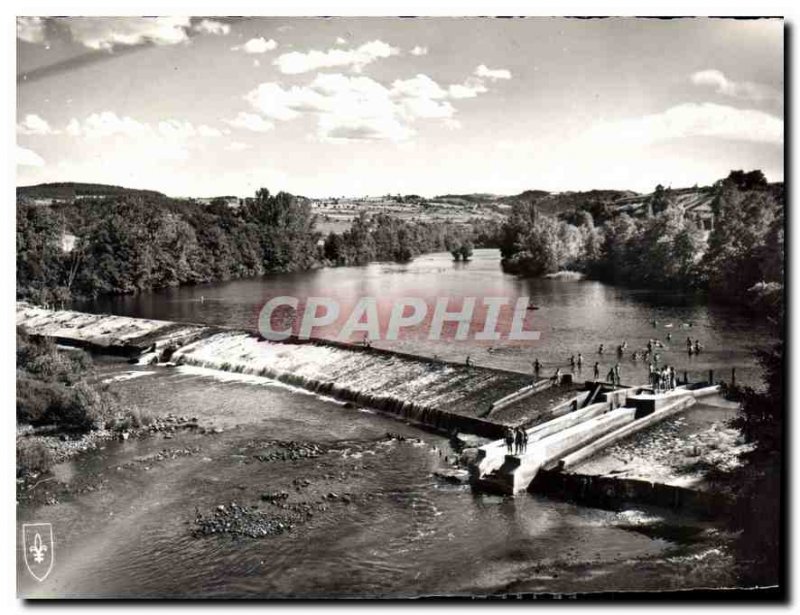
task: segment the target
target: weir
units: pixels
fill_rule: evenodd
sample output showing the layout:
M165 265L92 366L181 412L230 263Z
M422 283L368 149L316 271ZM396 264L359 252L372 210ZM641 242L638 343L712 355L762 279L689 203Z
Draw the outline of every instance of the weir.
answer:
M718 387L689 388L686 384L666 393L654 393L650 386L617 386L599 382L573 383L571 374L564 375L559 383L547 380L535 382L523 373L446 362L389 350L321 340L268 341L250 332L222 327L45 309L20 302L17 306L17 325L29 334L51 337L58 343L81 347L92 351L120 355L142 363L184 364L270 378L317 393L375 409L444 432L473 434L493 441L468 452L470 481L477 488L511 495L527 489L542 470L550 477L569 470L605 448L693 405L697 397L717 393ZM529 439L526 453L510 454L503 439L510 426L525 429Z
M53 311L23 303L17 303L17 325L30 334L48 336L61 343L99 352L125 356L143 363L166 361L271 378L324 395L366 406L447 432L464 432L492 439L500 438L507 423L484 417L496 401L505 398L517 401L525 397L525 420L537 421L550 405L531 405L527 389L531 384L531 376L521 373L436 360L388 350L317 339L280 342L267 341L250 332L221 327L66 311ZM568 387L561 391L562 397L571 391Z

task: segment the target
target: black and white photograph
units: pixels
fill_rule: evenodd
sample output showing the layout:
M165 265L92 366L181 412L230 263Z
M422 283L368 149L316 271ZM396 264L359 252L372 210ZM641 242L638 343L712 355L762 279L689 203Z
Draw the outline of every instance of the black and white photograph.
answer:
M42 600L342 600L616 598L786 599L789 538L786 208L785 173L786 72L791 24L782 17L597 17L472 15L368 16L230 15L183 15L190 7L147 16L56 15L18 8L15 21L15 119L8 145L15 168L15 244L16 598L24 606Z

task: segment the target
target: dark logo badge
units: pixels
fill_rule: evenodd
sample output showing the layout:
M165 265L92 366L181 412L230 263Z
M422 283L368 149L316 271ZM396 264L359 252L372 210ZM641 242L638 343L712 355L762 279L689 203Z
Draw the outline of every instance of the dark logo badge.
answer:
M51 523L23 524L23 543L24 559L27 567L32 576L39 582L43 581L49 574L54 564L54 541Z

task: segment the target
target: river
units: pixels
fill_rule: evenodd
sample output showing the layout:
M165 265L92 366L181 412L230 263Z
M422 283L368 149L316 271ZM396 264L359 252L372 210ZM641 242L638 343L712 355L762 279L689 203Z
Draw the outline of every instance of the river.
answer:
M445 438L367 410L354 408L261 378L189 367L132 366L114 358L97 360L98 375L126 401L152 414L188 415L220 433L184 431L110 443L56 467L54 478L38 487L50 496L18 506L18 522L52 522L55 538L55 566L46 580L39 584L28 575L18 552L18 592L24 596L129 597L271 597L479 595L512 592L568 592L636 589L657 590L734 585L733 564L719 532L709 524L656 510L605 511L526 494L511 499L474 493L466 486L443 481L434 473L450 467L454 454ZM614 360L613 347L625 339L631 349L643 347L651 337L665 341L664 360L700 379L711 369L724 378L734 366L741 381L759 379L750 348L769 342L767 329L733 309L708 307L687 297L617 288L596 282L558 279L523 280L501 273L497 251L479 249L470 263L454 263L448 254L425 255L408 264L382 263L179 288L76 305L81 310L254 329L260 306L271 296L377 295L385 299L406 296L528 296L540 308L529 315L541 339L523 344L428 340L424 335L410 335L394 343L376 340L374 344L461 361L468 353L477 364L528 372L535 356L550 370L578 352L607 368ZM286 491L288 504L310 506L313 512L286 533L260 538L224 535L192 536L196 514L207 515L231 503L281 512L260 496ZM299 459L273 459L261 454L287 446L286 441L319 447L320 455ZM622 379L644 380L644 368L625 356ZM687 334L703 343L705 352L689 358L682 345ZM600 342L613 350L599 358L596 351ZM404 437L387 440L387 431Z
M223 430L215 435L181 431L168 439L161 434L107 445L56 467L55 479L38 487L55 495L56 503L18 508L18 522L51 522L55 537L55 568L42 584L30 579L18 554L19 593L31 597L274 597L476 595L526 591L566 592L635 589L672 589L733 583L727 559L708 578L691 573L698 559L717 552L714 544L676 542L681 528L711 532L708 525L648 510L605 511L531 495L508 498L472 493L468 486L449 484L433 474L449 465L453 454L446 439L380 415L353 408L263 379L191 368L133 367L117 360L99 360L99 374L129 402L154 412L195 415L203 425ZM286 491L290 502L326 503L311 518L284 534L262 538L220 535L195 538L190 534L197 510L206 515L231 502L271 510L259 496ZM313 442L327 451L314 459L261 461L255 455L276 440ZM664 524L679 528L660 537L651 530ZM387 440L387 431L408 439ZM326 499L332 493L352 500Z
M627 289L594 281L563 279L523 279L501 272L499 250L480 249L469 262L454 262L449 253L428 254L406 264L376 263L361 267L341 267L202 285L173 288L151 293L103 298L75 305L76 309L138 317L221 325L256 330L260 308L269 298L282 295L304 298L315 296L340 298L376 297L385 305L401 297L419 297L431 303L438 297L504 297L513 304L519 296L527 296L539 309L529 313L526 329L540 332L539 340L513 343L504 340L490 343L475 340L427 339L429 318L395 342L375 340L373 344L424 355L462 361L469 355L475 364L531 373L531 362L538 357L547 375L557 367L568 368L568 358L581 352L584 358L583 377L591 377L591 365L598 360L603 377L617 360L615 348L627 340L628 347L621 362L622 382L634 384L647 381L646 362L631 360L633 350L644 350L650 338L662 340L661 363L674 365L680 376L685 370L692 380L707 379L709 370L714 370L716 379L730 380L731 368L736 368L736 380L757 386L761 374L752 355L754 349L771 343L768 324L731 306L709 305L688 294L676 294L671 288L660 291ZM686 337L700 341L704 351L697 355L686 354ZM498 330L509 330L510 311L501 313ZM600 343L607 349L603 355L596 354Z

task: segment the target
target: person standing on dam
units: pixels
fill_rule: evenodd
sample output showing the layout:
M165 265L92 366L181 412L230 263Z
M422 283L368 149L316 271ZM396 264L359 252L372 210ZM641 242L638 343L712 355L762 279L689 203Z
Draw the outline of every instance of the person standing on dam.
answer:
M533 363L533 369L535 378L538 379L540 374L541 366L538 356Z
M527 431L524 429L521 430L522 435L522 439L523 453L527 453L528 439L529 439Z
M600 378L600 373L599 362L595 362L593 369L593 377L594 381L598 381Z
M515 431L515 441L514 454L518 455L522 452L523 446L523 434L522 429L518 428Z
M510 428L506 430L505 440L507 448L507 453L510 454L512 453L512 449L514 442L514 434Z
M577 358L577 365L579 370L581 370L582 369L583 359L582 353L578 353Z

